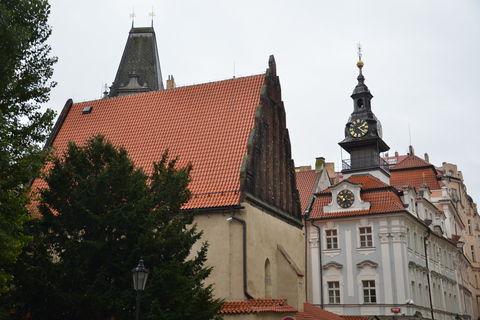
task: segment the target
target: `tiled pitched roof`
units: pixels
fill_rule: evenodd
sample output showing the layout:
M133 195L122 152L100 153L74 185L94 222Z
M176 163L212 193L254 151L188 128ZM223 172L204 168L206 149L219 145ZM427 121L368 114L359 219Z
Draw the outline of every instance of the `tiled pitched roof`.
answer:
M308 170L310 171L296 172L296 178L297 188L299 192L302 214L306 210L311 198L314 189L315 183L318 179L319 173L314 170Z
M228 301L224 303L219 313L222 314L248 314L252 313L275 312L279 313L290 312L297 312L297 310L291 306L287 304L285 298L281 299L269 299L257 298L255 299L251 299L247 301Z
M310 218L315 219L320 219L338 217L355 216L384 213L398 212L405 211L405 209L399 197L391 190L385 191L362 193L362 200L371 203L370 209L366 210L337 210L339 211L324 213L323 207L332 202L332 195L323 195L315 199L314 205L312 207Z
M390 170L396 170L410 168L430 167L433 166L433 165L422 159L414 155L408 155L410 156L406 157L402 160L396 165L390 168Z
M357 175L359 176L353 175L355 176L350 176L347 180L351 181L355 183L359 183L363 185L361 186L366 189L370 189L387 188L390 186L377 178L373 176L369 175Z
M367 320L371 318L368 316L344 316L346 315L342 316L343 319L348 320Z
M363 175L351 176L347 179L345 179L354 183L362 185L362 188L367 189L374 189L387 188L390 186L377 178L371 175L367 174L368 175ZM322 190L316 194L327 194L331 193L331 188L327 188L323 190ZM339 183L335 184L338 185Z
M440 189L441 187L437 179L435 172L431 168L427 167L419 168L408 170L391 171L391 176L390 181L391 185L399 189L404 186L409 185L417 189L424 183L432 190Z
M231 206L240 204L240 171L243 157L247 154L247 145L250 132L254 125L254 116L260 100L260 91L265 82L264 74L217 82L128 96L77 103L72 105L53 143L59 152L65 151L69 139L82 146L92 135L103 134L115 145L124 146L137 167L143 167L147 174L151 172L152 162L160 160L163 152L168 148L171 157L179 156L178 166L184 166L189 162L193 163L192 180L189 186L193 196L183 209ZM43 181L37 179L34 183L33 188L46 185ZM90 114L81 114L84 107L93 107Z
M363 201L371 203L370 209L366 210L342 209L332 212L324 213L324 207L332 202L332 194L330 188L326 189L321 192L316 194L316 198L312 208L310 218L313 219L321 219L337 217L356 216L371 214L398 212L404 211L405 209L401 200L393 188L370 175L348 177L348 180L362 185L361 197Z
M304 312L297 312L296 317L297 320L343 320L344 318L334 313L325 310L315 306L309 303L304 303Z

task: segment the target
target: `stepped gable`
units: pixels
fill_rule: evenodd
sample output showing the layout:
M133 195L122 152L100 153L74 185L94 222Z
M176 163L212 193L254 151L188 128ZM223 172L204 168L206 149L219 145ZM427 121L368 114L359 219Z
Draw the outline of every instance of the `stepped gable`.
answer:
M241 314L262 313L266 312L285 313L297 312L297 310L291 306L286 303L287 298L273 299L256 298L245 301L228 301L224 303L219 313L222 314Z
M308 170L310 171L296 172L296 182L299 193L302 214L306 210L310 202L315 185L319 175L319 173L314 170Z
M67 102L55 126L47 147L55 147L59 155L65 150L70 140L81 146L92 136L102 134L115 145L125 147L137 167L142 167L148 175L152 172L152 161L159 161L165 150L169 149L170 157L179 157L178 167L192 163L191 182L189 186L193 196L183 209L220 208L237 206L248 197L256 199L293 217L301 226L299 197L296 188L295 175L283 105L280 96L280 88L272 55L266 74L258 75L172 89L78 103ZM33 184L33 190L46 186L44 181L37 179Z
M438 172L434 166L426 161L414 155L410 155L394 166L390 168L391 177L390 180L391 185L399 189L403 188L404 186L408 185L417 189L424 184L432 190L436 190L441 188L437 176Z
M310 219L322 219L338 217L358 216L374 214L379 214L406 211L396 190L390 186L382 182L378 179L370 175L349 176L348 180L362 185L361 193L361 197L363 201L372 203L370 209L366 210L340 209L333 212L324 213L324 207L332 202L332 194L330 188L324 190L316 194L316 198L311 210Z

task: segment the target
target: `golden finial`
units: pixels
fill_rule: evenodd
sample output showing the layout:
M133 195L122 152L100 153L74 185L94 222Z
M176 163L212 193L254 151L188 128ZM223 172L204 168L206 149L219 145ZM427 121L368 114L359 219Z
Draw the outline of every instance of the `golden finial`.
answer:
M359 69L363 68L364 64L362 60L361 61L362 55L362 47L360 43L360 41L357 45L359 61L357 62L357 66Z
M152 23L154 18L153 17L155 16L153 8L153 5L152 7L152 12L150 12L149 11L148 16L153 18L151 18L152 21Z
M132 20L132 28L134 25L134 17L135 19L134 7L132 10L132 13L129 15Z

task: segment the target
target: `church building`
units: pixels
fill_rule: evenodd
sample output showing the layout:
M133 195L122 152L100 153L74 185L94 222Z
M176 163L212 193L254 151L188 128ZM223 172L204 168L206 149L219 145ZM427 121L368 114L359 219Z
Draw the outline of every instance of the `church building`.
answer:
M305 255L299 195L297 190L289 136L276 63L273 56L269 58L267 71L262 74L182 87L169 86L166 90L163 85L153 28L132 28L118 71L109 94L102 99L78 103L68 99L59 117L47 147L55 147L59 154L66 149L69 140L81 145L91 136L102 134L115 145L125 147L134 163L150 174L153 161L158 161L168 147L170 157L179 157L178 166L193 163L190 187L192 198L182 209L197 212L195 222L204 233L202 240L209 243L207 265L214 267L206 284L214 284L214 296L227 300L221 312L225 319L276 319L295 316L296 311L302 311L305 300ZM44 186L43 180L35 180L33 189Z

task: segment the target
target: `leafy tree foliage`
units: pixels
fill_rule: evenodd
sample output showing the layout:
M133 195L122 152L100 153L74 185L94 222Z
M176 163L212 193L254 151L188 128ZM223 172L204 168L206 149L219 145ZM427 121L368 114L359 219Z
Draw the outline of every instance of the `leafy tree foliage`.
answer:
M37 175L45 160L46 153L38 146L45 141L53 120L54 111L39 112L40 104L48 101L50 90L56 84L49 81L53 71L52 67L57 58L49 57L50 47L45 43L51 32L47 22L50 8L46 0L1 0L0 5L0 294L7 289L7 281L12 277L2 269L5 264L15 260L28 239L22 232L22 224L29 219L25 206L28 202L28 182Z
M142 301L141 318L158 319L210 319L215 318L222 302L213 298L212 287L202 283L212 270L203 266L206 260L207 244L203 244L200 250L191 257L191 249L195 242L199 241L202 234L193 224L193 215L180 212L180 208L191 196L188 186L192 167L176 168L177 159L169 160L167 151L154 166L151 176L136 168L124 148L116 148L101 135L90 139L84 147L70 143L63 157L55 158L51 169L45 180L49 187L42 191L39 209L43 219L32 221L28 227L34 238L20 258L21 267L17 266L14 272L14 287L6 297L5 309L15 310L11 318L48 319L130 319L134 318L135 294L130 270L138 264L141 256L151 272Z

